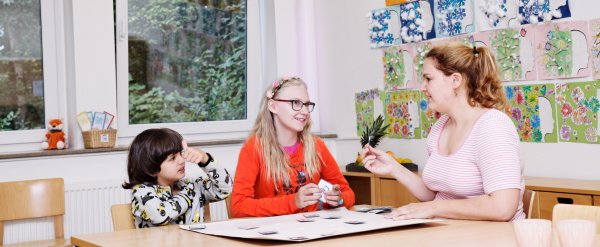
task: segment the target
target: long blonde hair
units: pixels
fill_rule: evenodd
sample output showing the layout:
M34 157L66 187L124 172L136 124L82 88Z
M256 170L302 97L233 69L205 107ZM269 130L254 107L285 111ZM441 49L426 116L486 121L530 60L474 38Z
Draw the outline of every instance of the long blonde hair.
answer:
M266 92L265 96L262 100L258 115L253 128L250 134L256 136L257 141L255 147L256 150L261 150L263 164L263 168L268 180L272 180L277 191L279 190L277 185L280 182L285 185L291 185L289 173L290 166L288 157L281 146L277 142L277 135L274 123L274 118L268 107L269 100L276 97L279 92L285 88L296 86L303 86L306 90L306 83L296 76L291 78L283 78L276 81ZM303 144L303 148L305 167L308 178L312 180L314 174L320 171L320 162L321 158L316 149L315 137L310 133L311 123L310 117L303 130L298 133L298 138Z
M433 47L424 57L433 59L435 62L434 66L448 76L454 73L460 73L465 79L467 89L468 101L471 106L479 106L487 108L494 108L502 110L506 103L506 99L497 67L494 56L488 48L484 47L470 47L464 44L457 42L452 42L445 45Z

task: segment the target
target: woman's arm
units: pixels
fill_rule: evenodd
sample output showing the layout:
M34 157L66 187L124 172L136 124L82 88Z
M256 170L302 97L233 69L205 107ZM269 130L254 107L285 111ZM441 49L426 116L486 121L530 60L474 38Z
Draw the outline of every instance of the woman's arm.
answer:
M428 189L421 178L416 174L407 169L403 166L397 163L397 161L387 154L377 149L373 148L367 144L361 153L362 158L366 168L375 174L388 175L392 176L408 189L415 197L421 201L430 201L434 199L436 193Z
M157 192L157 189L166 189L166 187L160 187L156 189L153 186L142 185L135 186L132 190L132 198L134 206L133 211L134 216L138 217L155 225L165 225L170 223L186 212L191 205L192 194L194 189L193 185L189 185L185 187L176 195L167 198L159 196Z
M398 220L417 218L431 218L436 217L457 219L478 220L507 221L511 220L515 214L518 206L520 195L519 189L506 189L497 191L488 195L484 195L468 199L452 200L439 200L420 203L414 203L403 206L396 209L386 217Z

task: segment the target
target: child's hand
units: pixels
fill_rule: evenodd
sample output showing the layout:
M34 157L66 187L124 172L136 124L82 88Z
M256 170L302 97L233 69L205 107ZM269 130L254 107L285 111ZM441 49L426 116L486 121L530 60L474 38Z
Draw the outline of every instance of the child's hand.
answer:
M321 197L321 190L316 184L312 183L311 183L301 187L295 194L295 203L296 207L300 209L305 207L311 205L315 204Z
M185 161L196 164L199 163L205 163L209 159L207 154L201 150L199 149L189 148L187 144L187 141L183 140L182 143L183 149L181 153L181 154Z
M329 206L335 207L340 206L340 200L343 205L343 203L341 195L340 185L339 184L335 184L331 190L327 191L324 192L326 201Z

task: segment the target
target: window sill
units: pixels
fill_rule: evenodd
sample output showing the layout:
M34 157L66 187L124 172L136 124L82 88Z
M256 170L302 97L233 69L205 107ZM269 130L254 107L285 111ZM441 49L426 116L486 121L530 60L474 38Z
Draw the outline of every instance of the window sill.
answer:
M70 155L91 154L111 152L123 152L128 150L128 146L117 146L119 147L109 148L85 149L77 149L55 150L46 150L34 151L18 153L12 153L0 154L0 160L11 159L32 158L52 156L63 155ZM205 141L193 142L189 143L189 146L215 146L224 145L241 144L245 142L245 138L243 139L233 139L221 140ZM315 134L323 139L337 138L337 134Z

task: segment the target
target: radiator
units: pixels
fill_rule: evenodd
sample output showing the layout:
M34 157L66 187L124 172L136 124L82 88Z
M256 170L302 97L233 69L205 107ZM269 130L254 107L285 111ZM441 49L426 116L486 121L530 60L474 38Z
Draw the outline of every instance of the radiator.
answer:
M119 185L124 181L107 181L103 182L70 184L65 184L65 203L64 230L65 238L69 239L71 235L77 235L112 231L112 223L110 209L111 205L131 202L131 194L129 190L124 189ZM5 223L4 236L4 244L54 238L53 221L51 217L36 219L13 221ZM211 217L213 221L222 220L227 219L227 210L224 202L210 203Z

